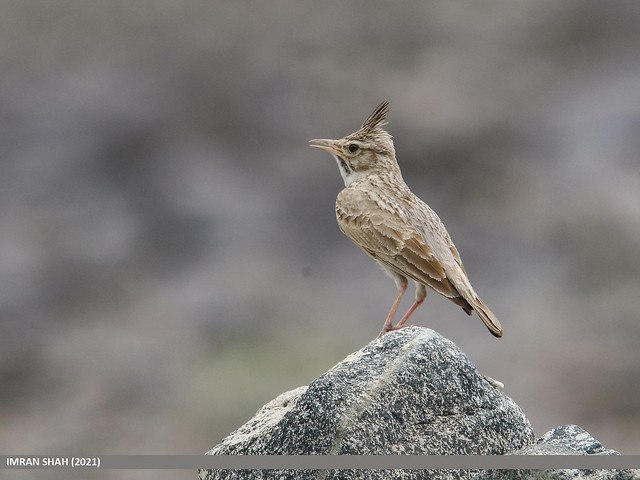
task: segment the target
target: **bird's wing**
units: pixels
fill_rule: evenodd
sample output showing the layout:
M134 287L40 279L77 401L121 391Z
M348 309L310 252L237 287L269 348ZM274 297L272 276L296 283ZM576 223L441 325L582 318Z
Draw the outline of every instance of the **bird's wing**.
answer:
M463 272L466 274L466 271L463 264L459 253L457 249L449 237L447 235L447 242L449 246L449 248L456 262Z
M503 332L500 322L487 306L480 298L474 290L469 281L458 251L445 228L439 218L426 204L415 196L415 201L421 203L421 208L417 210L422 213L429 212L429 216L424 216L416 224L423 226L418 229L419 233L426 235L426 229L429 228L435 231L437 237L443 240L443 244L439 245L438 252L446 257L450 251L453 261L446 262L446 267L445 271L448 279L460 297L450 299L459 305L469 314L474 309L493 335L500 338L503 334Z
M477 295L468 280L458 252L441 222L435 215L436 221L423 221L421 229L416 228L406 213L390 204L381 203L379 199L373 199L362 192L346 189L341 192L336 203L336 215L340 229L358 245L387 269L430 287L460 306L470 315L474 309L494 336L500 337L503 333L500 322ZM446 240L446 245L436 246L436 251L445 256L450 252L455 263L447 262L447 270L435 255L433 249L424 240L425 228L430 228L441 238Z
M451 299L461 296L448 279L443 266L407 217L400 211L393 211L392 206L382 206L362 193L353 191L347 193L351 198L347 199L338 197L336 205L336 216L340 230L370 255L390 270L429 286L439 293Z

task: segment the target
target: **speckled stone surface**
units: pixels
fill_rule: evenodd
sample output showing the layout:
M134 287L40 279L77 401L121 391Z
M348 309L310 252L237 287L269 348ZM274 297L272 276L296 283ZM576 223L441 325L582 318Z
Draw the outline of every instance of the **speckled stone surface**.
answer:
M582 428L576 425L564 425L555 428L545 434L533 444L508 453L510 455L620 455L616 451L607 449L597 440ZM575 469L519 470L490 470L478 476L477 480L522 480L527 479L548 480L640 480L640 472L636 470L579 470Z
M386 335L352 354L313 382L308 388L301 387L278 397L263 407L254 418L238 429L207 453L211 455L250 454L502 454L530 445L534 440L533 429L520 408L509 398L486 381L462 351L454 344L430 329L410 327ZM429 472L421 471L321 471L244 471L202 470L199 477L208 480L228 478L261 479L335 478L350 479L404 478L409 479L430 478ZM479 472L439 471L436 478L474 478Z

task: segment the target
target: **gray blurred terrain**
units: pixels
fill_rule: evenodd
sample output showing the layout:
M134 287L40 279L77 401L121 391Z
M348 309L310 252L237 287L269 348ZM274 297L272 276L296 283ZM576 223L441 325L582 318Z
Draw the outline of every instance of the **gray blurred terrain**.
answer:
M577 423L611 449L640 455L640 17L640 3L627 1L341 2L272 2L4 0L0 5L0 452L28 454L203 454L277 394L307 383L377 335L396 292L393 282L337 229L333 209L335 196L343 184L333 159L306 146L310 138L343 136L355 130L381 100L391 101L389 125L406 182L440 214L458 247L475 288L501 320L506 336L495 340L479 320L433 292L411 320L434 329L456 343L484 373L505 383L505 392L524 409L539 436L559 424ZM121 478L195 478L195 471L139 472ZM91 478L119 478L120 473L104 471ZM46 478L68 478L68 473L49 471ZM412 292L400 308L410 306Z

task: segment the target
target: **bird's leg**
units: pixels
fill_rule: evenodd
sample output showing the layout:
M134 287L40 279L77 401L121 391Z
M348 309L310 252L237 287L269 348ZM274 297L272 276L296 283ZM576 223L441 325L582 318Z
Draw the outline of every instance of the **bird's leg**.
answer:
M377 338L379 338L386 333L390 331L395 329L392 324L394 317L402 297L407 289L408 282L407 282L406 278L395 277L398 288L398 293L386 319L382 330L379 334Z
M424 301L424 299L420 299L422 300L416 300L414 303L404 316L398 323L394 328L395 329L403 328L404 327L409 325L405 325L405 324L408 319L413 313Z
M406 322L413 313L424 301L427 295L425 286L421 284L416 284L416 300L404 316L398 323L395 328L404 328Z

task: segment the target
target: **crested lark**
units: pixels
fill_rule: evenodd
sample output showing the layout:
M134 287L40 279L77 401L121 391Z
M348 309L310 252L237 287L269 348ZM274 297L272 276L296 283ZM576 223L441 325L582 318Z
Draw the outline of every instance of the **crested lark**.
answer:
M410 191L403 179L397 162L391 135L383 129L388 109L388 102L383 102L365 121L359 130L339 140L316 139L311 146L329 152L336 160L346 187L338 194L335 208L339 229L369 255L374 258L395 281L398 292L379 337L390 331L405 327L408 319L426 297L427 286L459 305L469 315L475 310L493 335L499 338L504 334L499 321L472 288L458 252L442 222L433 210ZM416 283L416 300L401 320L393 326L393 319L401 299L407 288L409 278Z

